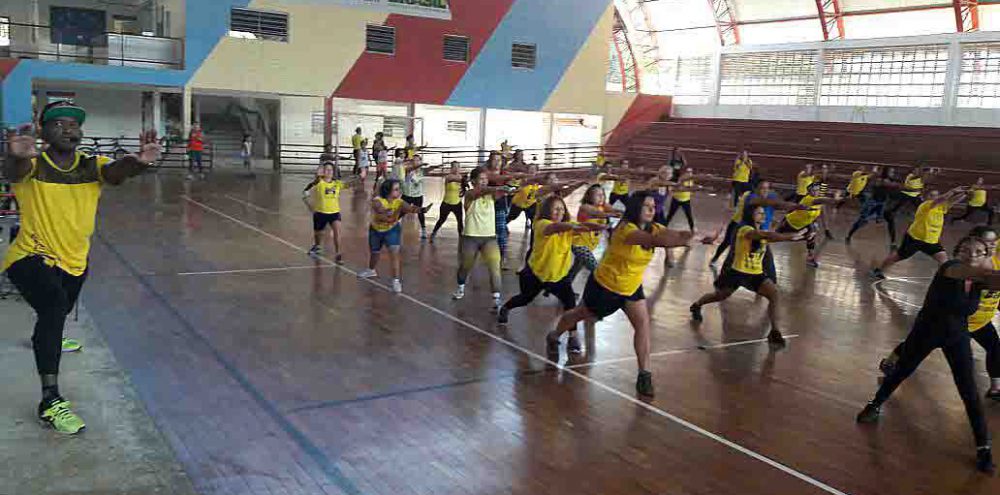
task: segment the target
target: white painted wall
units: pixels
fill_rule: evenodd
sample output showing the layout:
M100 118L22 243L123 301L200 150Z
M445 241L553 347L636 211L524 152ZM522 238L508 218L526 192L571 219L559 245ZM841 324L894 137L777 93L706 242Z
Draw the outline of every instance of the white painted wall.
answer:
M423 118L424 132L429 146L436 147L470 148L477 149L480 139L480 110L455 107L450 107L431 105L416 105L415 116ZM448 131L448 122L466 122L466 132Z
M280 135L280 142L284 144L304 144L323 145L323 133L313 134L312 119L313 112L324 112L324 99L320 97L306 97L284 96L281 100Z
M40 96L48 91L73 92L76 103L87 111L87 119L84 126L84 132L86 136L95 137L114 137L125 136L131 138L137 138L142 130L142 92L126 90L109 90L94 88L65 88L53 86L46 86L39 89Z

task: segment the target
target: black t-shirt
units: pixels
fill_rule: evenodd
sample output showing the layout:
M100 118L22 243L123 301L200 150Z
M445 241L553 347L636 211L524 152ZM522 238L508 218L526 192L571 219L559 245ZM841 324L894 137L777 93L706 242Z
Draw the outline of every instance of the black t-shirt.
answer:
M873 200L879 202L883 202L887 201L889 196L894 189L886 187L886 184L890 184L894 182L892 179L886 178L884 179L880 179L874 187L873 190Z
M929 321L944 326L943 330L963 332L967 332L967 318L974 313L978 307L981 292L983 288L978 284L973 284L970 290L966 291L966 280L951 278L944 275L945 269L962 263L957 260L949 260L939 267L926 294L923 306L918 315L918 320Z

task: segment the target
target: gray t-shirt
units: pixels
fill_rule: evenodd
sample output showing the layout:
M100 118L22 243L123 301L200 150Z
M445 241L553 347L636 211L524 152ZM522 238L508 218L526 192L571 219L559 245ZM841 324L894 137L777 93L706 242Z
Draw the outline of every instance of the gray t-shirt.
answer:
M405 174L406 176L402 183L402 194L411 197L418 197L423 196L423 189L422 185L423 175L422 169L419 168Z

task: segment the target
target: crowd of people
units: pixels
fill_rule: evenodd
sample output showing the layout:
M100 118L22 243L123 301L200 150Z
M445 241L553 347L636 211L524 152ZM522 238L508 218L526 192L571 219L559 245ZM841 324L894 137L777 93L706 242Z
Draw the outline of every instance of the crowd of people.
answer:
M651 398L655 393L650 366L650 317L643 288L643 279L657 248L689 247L697 238L704 244L719 243L710 264L723 260L712 290L690 304L691 319L701 322L706 305L725 300L742 287L764 298L770 323L767 339L774 346L786 345L779 320L781 300L772 243L804 243L809 267L817 270L823 243L835 238L826 222L831 210L856 201L860 214L844 240L849 243L858 230L874 220L887 226L892 252L869 275L879 281L890 267L922 251L939 263L924 304L906 340L879 364L885 378L873 399L856 417L859 422L877 421L882 404L934 348L943 349L975 433L977 469L994 470L981 396L976 389L970 339L986 348L991 383L985 397L1000 401L1000 341L991 322L1000 301L1000 258L997 254L997 231L987 225L976 227L957 243L950 258L940 240L947 212L968 199L966 212L952 221L962 221L979 212L994 220L987 199L990 189L983 180L939 194L928 186L939 171L918 166L898 181L893 168L863 167L846 176L843 190L830 186L839 177L830 166L807 166L796 176L794 192L781 198L745 150L736 157L731 177L697 173L678 150L662 168L633 167L623 158L616 165L600 154L591 169L553 173L542 171L506 142L485 161L466 173L457 161L446 165L438 219L428 236L424 216L434 205L423 194L427 173L436 169L425 164L411 135L402 148L388 148L381 133L375 135L370 154L360 127L352 138L354 173L343 178L332 155L323 155L315 178L302 192L313 218L312 256L321 254L331 236L336 263L343 262L341 193L350 187L369 195L366 180L371 162L375 161L368 234L369 262L359 277L377 277L382 253L389 255L392 292L403 292L400 262L402 219L416 215L423 241L434 242L451 215L455 217L458 236L458 263L453 300L466 298L469 273L480 262L488 268L491 303L498 324L508 324L511 312L527 305L544 293L557 297L563 312L544 342L549 358L558 362L564 339L568 355L585 352L576 331L579 322L600 320L622 309L633 328L637 364L636 393ZM2 266L39 317L32 340L43 393L38 416L62 433L76 433L84 424L60 393L57 379L64 323L86 277L89 241L102 185L116 185L144 171L160 154L155 135L143 135L141 151L116 161L78 152L86 111L66 100L45 106L38 119L45 150L39 150L32 135L9 134L5 169L21 207L22 227ZM727 226L707 235L697 236L692 197L699 191L723 189L727 182L731 187ZM508 224L524 215L529 246L518 276L518 294L503 300L501 281L508 259ZM896 218L910 209L914 217L897 246ZM571 213L565 198L584 188L578 211ZM685 214L687 229L673 230L668 225L679 210ZM573 283L584 268L589 272L582 295L575 294ZM667 268L674 263L669 253L664 257Z

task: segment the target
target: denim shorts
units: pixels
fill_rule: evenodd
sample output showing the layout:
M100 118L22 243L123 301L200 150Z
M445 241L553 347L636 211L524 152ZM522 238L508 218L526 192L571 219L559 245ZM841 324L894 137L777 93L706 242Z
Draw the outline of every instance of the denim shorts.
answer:
M371 252L379 252L383 246L391 248L398 248L401 243L401 224L398 223L387 231L383 232L370 228L368 234L369 245Z

